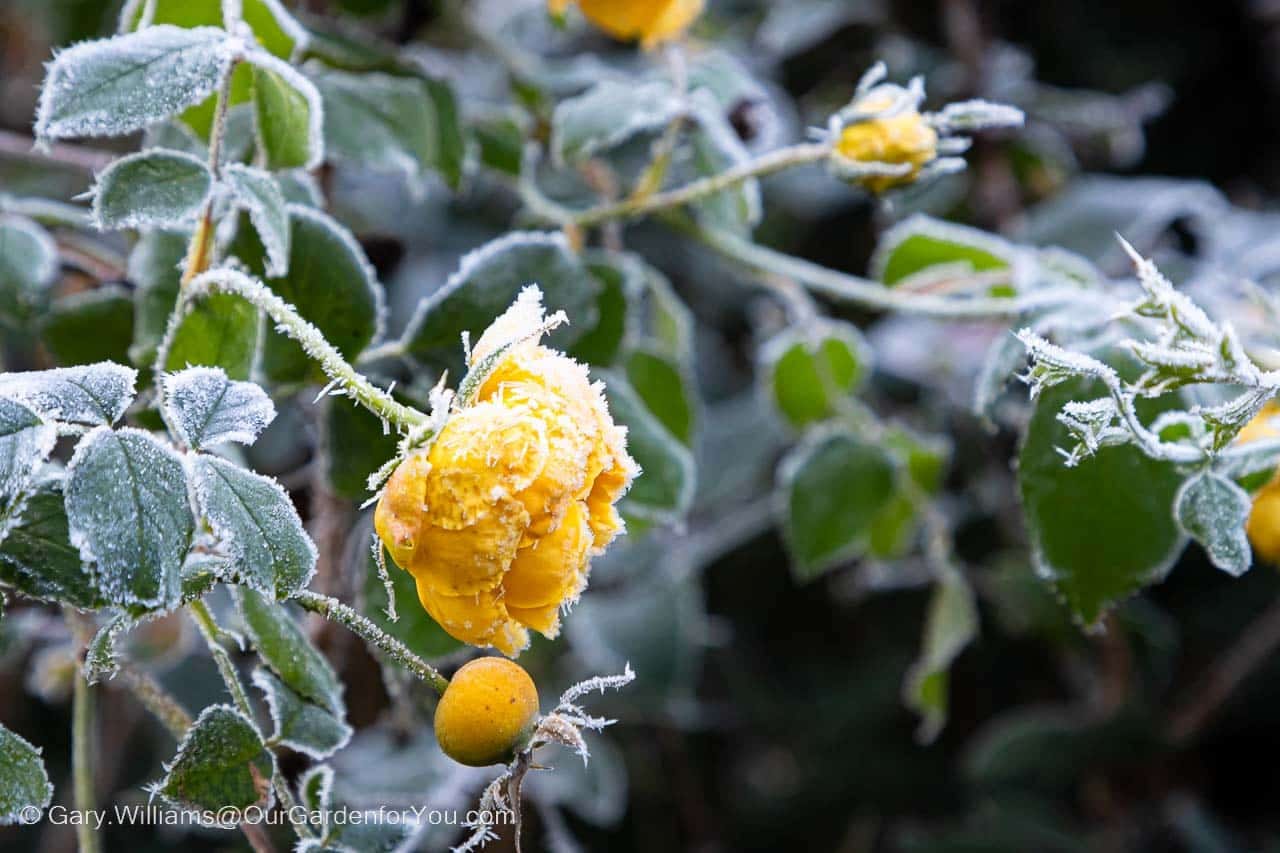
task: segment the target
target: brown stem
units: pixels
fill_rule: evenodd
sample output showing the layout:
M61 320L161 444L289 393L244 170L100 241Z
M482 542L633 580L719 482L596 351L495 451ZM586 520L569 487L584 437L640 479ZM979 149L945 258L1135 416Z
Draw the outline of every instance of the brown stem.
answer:
M1174 741L1185 742L1193 740L1222 708L1241 684L1280 647L1280 599L1276 599L1267 609L1245 628L1233 646L1211 664L1187 702L1171 714L1167 733Z

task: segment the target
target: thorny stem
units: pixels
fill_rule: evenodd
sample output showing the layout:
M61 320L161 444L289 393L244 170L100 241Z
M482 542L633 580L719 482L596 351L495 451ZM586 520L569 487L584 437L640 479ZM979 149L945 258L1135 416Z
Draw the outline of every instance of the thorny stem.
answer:
M337 599L305 590L294 595L291 599L304 608L341 624L387 654L395 661L420 678L442 695L449 684L448 680L437 670L402 643L385 632L369 619Z
M227 689L238 709L256 728L256 718L245 687L228 654L219 639L220 629L207 605L200 599L187 604L188 610L202 635ZM297 802L286 780L280 770L272 745L268 741L267 748L272 750L272 784L281 805L292 820L299 813L296 808ZM294 830L300 837L307 838L314 837L314 833L305 821L293 821Z
M94 771L92 759L94 731L94 696L81 668L74 681L73 707L72 757L75 807L82 814L89 814L95 809L95 794ZM93 827L86 822L80 822L76 830L79 853L96 853L99 849L97 836Z
M715 175L709 176L668 191L638 197L634 196L615 203L608 203L584 210L576 211L559 204L546 197L533 184L532 169L523 170L528 176L521 179L519 187L523 200L534 213L562 226L588 227L612 220L634 218L686 205L734 187L750 179L826 159L831 153L830 143L809 143L778 149Z
M989 319L1017 317L1033 309L1081 298L1081 291L1074 289L1051 289L1033 292L1021 297L990 297L962 298L893 289L871 280L827 268L815 263L755 244L751 241L723 231L698 225L685 218L663 217L664 222L730 259L757 270L797 281L812 291L843 302L851 302L871 309L951 319Z
M205 293L220 292L238 295L264 312L275 322L277 330L294 339L330 378L344 387L349 396L379 417L405 430L426 424L429 418L425 413L400 403L357 371L316 327L300 316L293 307L259 283L241 273L228 269L216 269L200 274L187 287L188 298L197 298Z

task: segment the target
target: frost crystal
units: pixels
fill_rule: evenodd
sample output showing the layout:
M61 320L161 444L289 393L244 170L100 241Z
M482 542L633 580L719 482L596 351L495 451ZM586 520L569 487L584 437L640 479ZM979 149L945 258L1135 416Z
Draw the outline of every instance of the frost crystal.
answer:
M230 380L222 369L214 367L194 367L162 377L163 411L178 438L189 447L202 450L229 441L251 445L276 416L274 403L261 388L254 383Z
M127 35L77 44L59 53L50 64L40 98L35 129L38 140L78 137L119 136L143 129L204 100L217 88L241 43L222 30L210 27L184 28L162 24Z
M134 398L137 370L107 361L91 365L30 372L0 374L0 395L23 403L47 418L58 421L92 425L110 425L122 416Z

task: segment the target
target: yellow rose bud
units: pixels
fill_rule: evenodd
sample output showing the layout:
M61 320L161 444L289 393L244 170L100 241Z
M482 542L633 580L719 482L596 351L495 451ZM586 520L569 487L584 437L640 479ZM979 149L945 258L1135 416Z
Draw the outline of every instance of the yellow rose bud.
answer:
M1263 560L1274 565L1280 565L1280 474L1273 478L1255 494L1251 511L1246 523L1246 533L1258 556ZM1273 401L1268 403L1241 431L1236 438L1237 444L1245 444L1260 440L1280 437L1280 423L1275 419L1280 418L1280 406Z
M703 10L703 0L549 0L549 11L558 17L564 14L571 2L575 2L589 21L615 38L627 41L640 40L645 48L680 37Z
M879 163L912 166L909 171L900 175L868 175L858 178L858 182L872 192L882 193L889 189L914 182L923 167L937 157L938 134L917 110L911 109L886 118L873 118L849 125L842 130L836 148L839 156L857 163ZM862 110L870 112L887 109L891 104L888 98L871 97L857 106Z
M457 671L437 705L434 718L435 733L443 752L455 761L468 766L485 766L510 761L521 742L532 732L539 710L539 702L535 684L524 669L506 658L486 657L468 662Z
M515 656L529 644L528 628L553 638L558 634L561 610L576 601L587 582L590 557L601 553L624 525L614 505L625 492L639 469L627 453L625 429L612 422L599 384L591 383L586 367L536 342L543 315L537 290L531 287L481 338L470 356L473 366L515 340L483 382L474 400L452 414L432 445L401 462L388 481L375 513L375 529L397 565L414 575L420 601L429 614L454 638Z

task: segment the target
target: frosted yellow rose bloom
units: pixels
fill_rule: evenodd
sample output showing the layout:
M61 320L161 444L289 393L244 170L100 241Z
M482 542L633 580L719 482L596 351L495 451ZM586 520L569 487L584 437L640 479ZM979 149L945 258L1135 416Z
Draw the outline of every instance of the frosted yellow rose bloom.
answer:
M880 163L894 165L909 165L910 169L899 175L864 175L857 181L873 192L878 193L913 182L919 175L921 168L937 157L939 136L934 128L917 109L907 109L889 117L873 118L851 124L843 128L836 144L837 154L854 163ZM892 98L886 95L874 95L857 104L858 109L868 112L887 110L892 104Z
M587 19L614 38L627 41L638 40L647 48L680 37L703 10L703 0L549 0L549 9L554 16L564 15L571 4L575 2Z
M1252 509L1246 523L1247 535L1256 552L1265 562L1280 566L1280 474L1273 478L1254 495ZM1236 443L1244 444L1264 439L1280 438L1280 405L1273 401L1267 404L1252 421L1243 428L1237 437Z
M639 470L627 452L625 429L613 423L599 383L592 384L585 366L538 343L543 322L540 291L531 287L484 333L469 356L472 367L509 345L473 399L451 414L433 445L402 461L388 481L375 513L375 528L397 565L414 575L420 600L430 615L453 637L476 646L492 646L513 657L529 644L529 628L552 638L558 634L561 610L576 601L586 583L591 556L600 554L624 526L615 506Z

